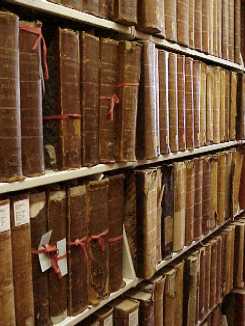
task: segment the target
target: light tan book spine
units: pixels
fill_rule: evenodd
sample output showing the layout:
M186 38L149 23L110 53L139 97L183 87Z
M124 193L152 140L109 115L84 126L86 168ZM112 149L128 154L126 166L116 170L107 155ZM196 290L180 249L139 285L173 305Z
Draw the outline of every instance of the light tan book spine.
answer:
M223 142L225 141L226 134L225 136L226 130L225 132L226 124L226 114L225 110L226 102L226 77L225 70L223 69L221 69L220 74L220 95L221 93L220 100L220 141Z
M220 101L221 97L220 88L220 69L221 68L217 67L213 69L214 79L214 96L213 115L213 124L214 142L216 144L220 143Z
M235 0L229 0L229 59L232 61L234 61L235 57L235 5Z
M231 90L230 101L231 99L230 108L230 140L235 140L236 136L236 125L237 107L237 73L235 72L231 72Z
M202 23L203 19L202 14L202 5L203 0L195 0L194 2L195 14L195 18L194 33L195 45L195 49L202 51L202 39L206 37L206 35L203 35L203 28Z
M209 40L210 36L209 29L209 21L210 17L209 14L209 10L210 2L208 1L202 0L202 51L206 53L209 53Z
M195 4L196 0L189 0L189 46L190 48L194 48L195 46Z
M213 114L214 96L213 97L214 89L214 83L213 68L209 66L207 68L207 103L206 110L207 108L206 123L206 128L207 144L209 144L213 143L214 138L213 127Z
M166 275L165 291L164 296L164 326L175 326L175 313L177 301L176 294L176 269L172 269L164 275Z
M205 63L201 63L201 77L200 96L200 146L202 146L206 145L207 137L206 130L207 126L207 122L206 119L207 119L206 115L207 109L206 110L207 102L207 66Z
M225 141L229 141L230 137L230 113L231 101L230 97L231 93L231 77L230 72L229 70L225 70L225 89L226 87L225 94Z
M222 15L222 57L225 59L229 59L229 0L223 0Z

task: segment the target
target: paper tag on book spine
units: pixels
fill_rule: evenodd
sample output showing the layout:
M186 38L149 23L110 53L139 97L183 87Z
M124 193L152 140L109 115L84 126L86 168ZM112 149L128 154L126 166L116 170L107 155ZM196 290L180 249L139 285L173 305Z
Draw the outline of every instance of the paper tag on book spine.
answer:
M67 260L66 251L66 239L64 239L57 242L58 256L60 259L58 260L58 264L61 274L62 277L68 274Z
M14 202L14 216L15 226L17 227L26 224L28 224L30 220L29 203L29 199L24 199L22 200L21 200Z
M40 253L38 254L39 258L40 265L42 272L43 272L47 271L50 267L51 269L51 261L49 257L49 256L44 253ZM52 233L52 230L42 235L41 240L39 245L39 249L40 249L45 246L49 244L50 242L51 237Z
M113 326L113 320L112 316L107 317L104 321L104 326Z
M10 205L11 204L7 203L3 205L0 205L0 233L3 232L9 231L10 229Z
M129 314L129 326L137 326L139 325L138 318L138 309L133 312Z

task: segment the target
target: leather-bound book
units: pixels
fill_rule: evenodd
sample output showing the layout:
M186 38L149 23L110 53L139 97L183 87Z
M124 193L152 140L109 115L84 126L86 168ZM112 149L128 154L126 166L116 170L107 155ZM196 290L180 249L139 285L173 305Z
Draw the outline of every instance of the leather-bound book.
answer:
M68 309L69 315L76 315L85 309L88 304L88 253L87 249L88 231L88 198L86 190L86 185L81 185L79 186L75 186L68 188L67 192L68 200L67 226L68 256L68 267L69 271L68 284Z
M227 229L225 229L221 232L222 240L222 257L223 255L222 264L222 281L221 279L222 285L222 290L223 296L227 295L229 291L228 290L228 285L227 280L228 282L228 269L230 266L231 265L227 263L227 243L228 233Z
M206 145L207 137L206 129L207 127L207 116L206 118L207 110L207 66L205 63L201 62L201 74L200 93L200 146L202 146Z
M201 81L202 76L201 72L202 66L200 61L196 60L194 60L193 65L193 95L194 115L194 146L195 148L200 147L201 141L201 85L202 79Z
M237 108L237 81L238 83L237 77L237 73L235 72L231 72L231 86L230 101L231 99L230 108L230 140L235 140L236 138L236 126Z
M218 188L217 186L218 194L218 199L217 222L219 226L225 222L226 211L225 213L225 208L226 202L225 204L226 198L225 194L226 188L226 155L222 153L218 155L217 154L218 168Z
M80 49L81 71L80 75L81 105L81 151L82 165L85 166L97 165L99 161L99 139L98 135L99 117L99 38L88 33L81 32L80 37Z
M156 51L155 44L151 42L145 41L143 49L143 65L141 77L140 93L139 110L137 124L137 157L140 159L152 159L156 158L159 154L159 135L158 133L159 129L158 118L159 111L157 106L156 93L157 95L156 74L156 70L158 66L156 66Z
M78 324L78 325L87 326L112 326L114 325L113 318L113 311L114 313L113 307L107 306L104 307L94 313L88 318L83 322Z
M171 41L177 41L177 4L176 0L165 0L164 3L164 9L165 21L165 25L166 39L170 40Z
M222 56L223 58L228 60L229 58L229 9L230 11L229 4L229 0L223 0L222 13Z
M227 309L227 313L229 324L229 325L236 326L243 326L245 322L245 289L236 289L232 291L231 296L230 298L229 296L229 303L226 307Z
M113 7L113 12L112 16L113 20L114 20L123 24L132 26L137 24L137 0L114 0ZM106 2L110 3L110 0Z
M13 272L14 288L15 310L16 326L29 325L34 325L34 303L33 294L32 271L31 235L30 228L30 217L29 196L25 194L19 194L11 196L11 227L12 249Z
M168 86L168 74L169 76L168 59L169 53L164 50L158 50L158 57L159 79L159 117L160 139L160 154L168 154L170 149L169 146L169 109Z
M210 28L209 30L210 11L209 6L211 5L209 1L202 0L202 51L206 53L209 53L210 49L209 48Z
M1 294L0 299L0 325L5 326L15 326L15 310L14 287L13 271L12 258L12 245L11 241L10 218L10 204L9 200L5 199L0 201L0 241L1 245L0 250L0 263L1 267L0 276L1 280L0 289Z
M168 90L169 112L169 137L170 151L173 152L177 152L179 148L178 143L178 97L177 76L178 76L177 71L177 54L173 53L169 53L169 58L168 65L169 69L168 82Z
M44 174L44 163L43 140L42 115L42 64L41 41L38 42L36 47L33 51L33 48L38 36L32 32L34 31L41 34L41 25L40 23L20 21L19 39L20 53L20 78L21 110L21 131L22 153L22 162L23 174L26 176L34 176Z
M44 136L45 164L47 168L63 170L71 168L79 168L81 164L81 130L80 101L80 65L79 42L79 33L71 30L59 28L54 30L46 28L45 38L48 46L48 62L50 75L47 81L44 100Z
M176 271L176 276L175 280L176 284L176 298L175 317L175 326L182 326L183 320L183 305L184 285L184 263L185 265L184 261L183 261L179 263L174 267Z
M157 170L157 237L156 241L157 251L157 262L161 262L162 260L162 213L163 211L162 207L162 203L165 187L163 181L163 175L161 167L160 166Z
M117 92L118 72L117 70L118 66L119 54L118 50L119 42L108 38L100 38L100 87L99 92L100 96L99 103L100 103L99 110L99 157L101 163L110 163L115 162L115 129L116 119L115 117L118 106L120 100L118 97Z
M237 111L238 109L237 116L237 135L238 139L245 139L245 74L239 74L238 77L238 94Z
M198 301L197 308L197 312L196 321L201 320L203 319L205 315L205 311L206 287L206 281L205 283L206 275L206 249L205 247L201 247L199 252L200 256L200 265L199 282Z
M175 315L177 300L176 294L177 290L176 285L177 287L176 280L176 271L175 269L171 269L171 270L165 273L166 279L165 284L164 299L163 308L164 320L163 325L166 326L175 326L175 320L176 316Z
M229 3L229 59L232 61L234 61L235 57L235 0L230 0Z
M225 155L226 155L226 172L225 191L225 206L226 220L232 217L232 195L231 191L232 187L232 172L233 174L232 168L233 170L232 163L232 151L227 151Z
M213 117L214 97L214 79L213 68L210 66L208 66L207 69L207 94L206 119L206 134L207 144L209 144L213 143L214 138Z
M135 300L127 299L120 299L115 303L114 308L114 324L118 326L138 326L139 324L139 302Z
M87 185L88 199L89 221L89 270L88 268L89 276L89 284L88 288L89 298L89 303L96 306L102 299L108 296L109 292L109 249L108 244L109 222L109 207L108 203L109 197L109 188L108 179L104 179L101 181L92 181ZM100 215L100 219L96 218Z
M30 194L30 212L31 234L31 246L33 251L32 256L32 264L33 286L34 305L35 321L35 325L40 326L45 325L50 326L51 324L50 316L49 311L49 298L48 275L48 271L42 272L39 260L39 256L34 252L39 248L42 236L47 233L48 229L47 230L46 197L46 192L37 192L35 191Z
M163 176L163 185L164 189L162 203L162 220L161 224L162 234L162 259L170 256L173 250L173 236L174 202L174 165L164 165L162 170Z
M245 59L245 39L243 36L241 39L241 56L243 63ZM242 1L241 4L241 17L244 17L245 11L245 2ZM245 25L243 19L241 19L241 35L244 35L245 29Z
M225 80L226 85L225 96L225 141L229 141L230 139L230 117L231 99L231 77L230 72L229 70L225 70Z
M125 185L125 209L124 224L128 241L131 255L135 270L136 272L137 270L137 229L136 206L136 178L134 172L130 172L126 174Z
M22 179L21 144L20 106L20 91L19 68L19 20L17 16L7 11L0 11L0 28L2 32L0 40L0 66L5 68L1 68L0 77L1 86L0 93L0 145L0 157L5 158L1 160L0 167L0 182L15 181Z
M211 288L210 290L211 268L211 249L212 247L210 243L206 243L208 244L205 244L205 271L204 269L205 275L205 291L204 308L205 314L208 313L210 306L210 294Z
M210 229L211 206L211 198L212 194L211 183L211 169L210 158L208 157L204 157L203 160L203 191L202 196L203 200L202 201L202 232L204 235L208 233Z
M195 9L195 5L196 1L194 0L189 0L189 34L189 46L190 48L194 48L195 46L195 16L196 14Z
M182 44L186 46L189 46L189 0L188 1L184 0L178 0L176 1L177 9L177 39L178 43Z
M226 111L225 113L226 107L226 71L223 69L221 69L220 74L220 92L221 96L220 97L220 141L223 142L225 141L226 135L226 129L225 131L226 125Z
M223 295L222 290L222 269L223 271L222 264L223 257L222 254L222 248L223 244L222 241L222 237L223 236L219 235L216 237L217 241L217 268L216 273L217 271L216 280L216 302L217 304L222 302Z
M153 288L152 291L147 291L143 289L138 289L140 290L134 290L128 295L131 299L139 301L139 316L138 314L139 320L139 325L146 326L150 326L155 325L154 303L154 292Z
M138 1L138 27L144 31L148 33L160 33L163 31L164 27L164 14L163 1L159 0L141 0L143 1Z
M48 189L47 200L47 209L48 229L53 231L51 236L50 245L56 249L61 245L62 248L65 245L66 241L67 228L66 224L67 212L67 200L66 191L57 187ZM60 256L58 249L54 254L53 261L57 259L61 264L54 263L54 268L50 269L48 277L49 279L49 306L50 316L52 323L59 323L67 317L67 277L65 274L62 278L62 266L61 269L59 264L65 265L66 254Z
M141 46L135 42L121 41L119 44L119 60L120 64L119 71L119 88L118 93L120 101L115 120L116 126L115 156L117 161L135 161L136 159L135 149L136 145L136 127L138 103L138 97L141 68Z
M217 23L217 10L218 0L213 0L212 5L213 3L213 28L211 32L213 37L213 54L214 56L218 56L218 45L217 34L218 30Z
M210 0L209 3L209 12L208 10L209 16L208 22L209 40L209 53L213 55L214 55L214 38L213 34L214 26L214 0Z
M154 316L155 326L162 326L163 324L164 317L163 312L163 303L164 295L165 283L166 279L165 275L160 275L162 276L157 276L152 279L151 282L151 286L153 286L154 290Z
M234 252L235 246L234 248L235 240L235 225L233 224L228 227L229 232L228 235L228 248L229 248L228 252L230 252L228 255L227 263L230 264L228 277L229 282L228 283L228 288L229 292L228 293L234 288L234 282L233 284L234 276Z
M218 57L222 57L222 10L223 0L218 0L217 3L217 40L218 54L217 52Z
M196 240L200 239L200 238L202 234L202 213L203 193L203 159L199 158L195 158L197 159L194 159L194 170L195 170L194 174L195 184L194 205L194 238L192 239Z
M220 70L222 70L218 67L216 67L213 69L214 83L214 91L213 89L214 94L213 113L213 142L217 144L218 143L220 143L220 116L221 110L220 106L221 102L220 101L221 97L220 88Z
M216 302L216 293L217 289L216 288L217 270L217 241L214 239L210 241L211 243L211 264L210 289L210 309L211 309L215 306Z
M113 17L114 12L112 11L114 10L113 6L114 2L112 1L103 0L99 0L99 17L104 18L108 18Z
M194 239L194 213L195 205L194 207L195 201L195 164L194 160L189 160L191 161L185 161L186 169L186 204L185 221L186 225L185 230L185 244L186 246L191 245Z
M110 292L114 292L118 290L124 286L123 277L123 224L125 207L124 202L124 180L125 178L123 174L113 176L109 177L108 204L109 208L109 237L108 241L109 249L109 288Z
M202 51L202 36L203 32L202 27L202 0L196 0L194 2L195 12L195 16L194 35L194 45L195 49Z
M231 195L232 207L232 217L234 217L238 214L240 213L239 193L240 189L241 180L243 163L244 157L243 153L237 151L232 153L232 182L231 191L230 189L232 196Z
M234 287L237 288L244 288L245 282L244 275L245 259L244 251L245 245L245 225L244 221L243 223L239 221L235 223L235 242L234 259L235 263L234 268Z
M223 198L220 193L218 195L218 190L220 190L221 192L219 185L222 184L223 186L223 180L221 182L219 178L221 174L219 170L220 166L218 164L218 155L212 155L210 159L210 164L211 180L210 178L211 184L211 202L210 223L210 228L213 229L215 228L217 223L219 224L219 220L217 217L218 214L219 200L221 197ZM224 174L226 171L225 169ZM224 192L224 187L223 190Z
M179 150L181 151L185 151L186 149L186 141L185 120L186 111L185 86L185 56L181 55L178 54L177 61L177 77L178 75L177 82L178 106L178 140Z
M99 15L100 1L101 0L82 0L83 11L90 14L97 16Z
M186 108L186 145L188 150L192 150L194 147L194 108L193 87L193 59L189 57L185 57L185 88Z
M157 233L158 189L158 180L157 169L151 168L152 169L140 170L136 170L137 198L137 222L138 228L137 232L138 242L138 265L139 275L145 278L149 278L153 276L156 270L157 260Z

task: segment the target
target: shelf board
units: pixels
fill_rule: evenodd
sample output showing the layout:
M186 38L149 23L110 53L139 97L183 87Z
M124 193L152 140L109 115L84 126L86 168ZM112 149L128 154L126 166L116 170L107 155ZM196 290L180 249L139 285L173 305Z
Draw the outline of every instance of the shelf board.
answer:
M203 60L232 69L241 71L245 71L244 66L212 55L206 54L202 52L168 41L159 37L150 35L146 33L136 30L134 26L130 26L130 27L114 22L110 20L101 18L88 14L66 7L62 5L53 3L46 0L4 0L7 2L18 5L22 6L42 12L61 17L88 25L120 33L126 35L129 39L150 40L154 42L159 46L169 50L177 52L196 58Z
M54 325L59 326L73 326L85 319L94 313L101 308L117 298L122 295L122 294L135 287L141 282L141 280L137 278L133 280L129 279L123 279L126 283L125 287L116 292L112 293L108 298L104 300L98 305L87 309L83 312L73 317L68 317L63 321L57 324Z
M121 169L129 169L146 166L152 164L162 163L162 162L185 158L190 158L194 156L213 152L219 150L229 149L229 148L245 144L245 141L233 141L219 144L215 144L195 149L192 151L181 152L160 156L156 159L152 160L132 162L127 163L105 164L99 164L95 166L91 167L84 167L72 170L59 171L55 171L47 170L45 174L40 176L28 178L28 177L21 181L10 183L0 183L0 194L8 193L18 191L30 189L38 187L57 183L76 179L90 176L103 173L120 170Z

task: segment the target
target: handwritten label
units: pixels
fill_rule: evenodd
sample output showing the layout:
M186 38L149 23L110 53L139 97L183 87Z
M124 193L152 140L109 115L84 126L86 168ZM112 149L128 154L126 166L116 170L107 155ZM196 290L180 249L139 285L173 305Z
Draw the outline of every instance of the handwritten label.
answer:
M16 227L25 224L29 223L30 218L29 205L29 199L23 199L25 200L21 200L14 202L14 215L15 225Z
M0 206L0 232L10 231L10 207L9 203L7 203L5 204Z
M66 239L64 239L62 240L57 242L58 255L60 259L58 261L58 265L60 269L61 275L62 277L68 274L67 262L66 249Z
M44 272L51 268L51 261L49 257L44 253L39 253L38 256L39 256L39 260L42 272ZM49 244L51 238L52 232L53 231L50 231L46 233L42 236L39 246L39 249Z
M139 325L138 316L138 309L134 311L135 312L130 313L129 318L129 326L137 326Z

